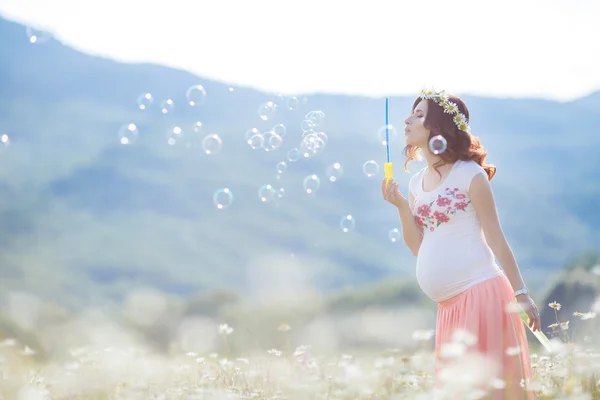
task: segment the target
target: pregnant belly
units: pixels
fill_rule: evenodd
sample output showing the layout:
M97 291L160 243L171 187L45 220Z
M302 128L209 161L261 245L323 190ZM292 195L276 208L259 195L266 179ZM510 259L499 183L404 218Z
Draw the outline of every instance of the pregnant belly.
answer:
M418 254L416 274L419 285L425 294L435 301L441 301L453 295L457 294L476 283L498 274L500 270L495 263L493 254L486 243L469 243L471 244L445 242L443 246L433 246L424 240Z

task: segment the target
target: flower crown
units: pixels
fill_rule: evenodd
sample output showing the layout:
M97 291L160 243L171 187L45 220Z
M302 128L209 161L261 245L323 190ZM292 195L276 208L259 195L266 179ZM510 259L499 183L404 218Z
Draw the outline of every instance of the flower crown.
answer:
M422 99L428 99L433 101L444 109L444 112L453 115L453 121L456 126L462 131L466 132L470 134L471 132L469 124L467 119L465 115L459 111L458 105L450 101L446 91L437 92L433 90L429 89L422 89L419 97Z

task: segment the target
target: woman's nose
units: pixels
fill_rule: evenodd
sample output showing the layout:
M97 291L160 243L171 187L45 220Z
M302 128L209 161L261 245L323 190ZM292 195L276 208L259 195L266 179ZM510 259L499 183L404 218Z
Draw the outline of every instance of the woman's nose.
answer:
M409 123L409 118L406 118L404 121L404 122L407 126Z

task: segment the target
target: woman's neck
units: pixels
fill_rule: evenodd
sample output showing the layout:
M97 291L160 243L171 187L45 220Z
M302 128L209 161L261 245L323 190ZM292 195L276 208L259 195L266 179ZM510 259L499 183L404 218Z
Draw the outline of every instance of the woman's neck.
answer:
M441 161L441 157L432 153L427 149L424 149L423 152L424 157L426 161L428 169L433 169L435 164L439 163Z

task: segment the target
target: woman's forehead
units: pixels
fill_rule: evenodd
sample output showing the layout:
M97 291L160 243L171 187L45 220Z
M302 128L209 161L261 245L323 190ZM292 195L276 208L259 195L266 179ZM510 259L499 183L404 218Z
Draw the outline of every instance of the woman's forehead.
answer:
M424 99L423 99L415 106L414 111L414 112L419 111L426 112L427 110L428 104L426 100Z

